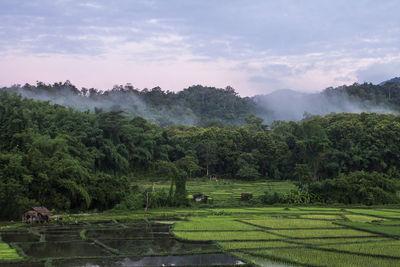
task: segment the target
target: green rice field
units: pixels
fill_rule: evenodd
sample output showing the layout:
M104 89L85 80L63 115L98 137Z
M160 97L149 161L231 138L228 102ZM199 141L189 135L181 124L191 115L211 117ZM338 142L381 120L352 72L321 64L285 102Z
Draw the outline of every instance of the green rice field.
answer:
M220 253L239 260L251 266L400 266L400 219L395 215L400 214L400 209L368 208L304 207L253 207L247 206L240 208L205 208L156 209L148 210L146 215L141 211L118 213L108 213L73 215L65 216L63 222L79 223L67 231L60 229L60 235L56 235L50 231L46 236L38 232L40 227L17 223L5 225L1 228L12 232L27 231L27 238L33 238L38 246L45 246L47 241L53 244L50 238L72 238L76 244L82 246L94 238L93 234L97 228L101 230L98 234L105 236L96 241L97 249L104 249L116 257L138 253L149 253L147 249L142 251L140 245L146 240L140 236L143 229L135 233L138 237L119 235L120 240L115 240L113 235L107 234L113 226L116 235L142 221L165 225L172 235L170 241L188 249L187 255L197 254L207 258L207 253ZM16 242L6 243L0 240L0 265L15 262L28 263L31 259L21 251L35 252L35 248L27 243ZM49 266L57 266L58 255L48 260L36 259L37 263L45 263ZM158 256L168 256L171 252L159 252ZM74 234L73 228L86 229ZM59 253L66 251L63 244L63 249L54 248ZM85 260L74 255L71 260ZM92 260L95 264L97 255L84 261ZM119 244L123 250L112 249ZM162 251L164 246L151 248ZM205 251L197 251L198 247L203 246ZM94 248L86 247L88 253ZM151 235L158 235L158 229ZM68 250L75 250L72 245ZM129 238L137 239L129 242ZM108 256L101 255L105 260ZM148 232L153 228L147 227ZM153 243L146 243L151 247ZM132 251L134 247L138 252ZM17 234L18 239L22 236Z
M0 238L0 265L1 267L1 262L17 261L22 259L24 258L20 256L15 249L11 248L8 243L3 242ZM1 230L1 226L0 228Z
M215 243L223 250L247 263L257 266L306 266L400 266L400 218L397 218L398 213L396 209L343 209L316 207L295 207L289 208L273 207L267 208L215 209L206 209L210 214L188 216L185 220L175 222L173 230L174 235L179 239L193 241L209 241Z

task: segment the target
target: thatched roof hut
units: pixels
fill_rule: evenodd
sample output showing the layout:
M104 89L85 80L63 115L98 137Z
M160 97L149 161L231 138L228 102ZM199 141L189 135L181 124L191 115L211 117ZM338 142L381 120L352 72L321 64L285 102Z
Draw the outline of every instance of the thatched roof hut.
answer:
M40 206L42 207L32 207L32 209L24 213L23 217L22 218L23 222L29 222L27 223L36 222L48 222L50 216L54 216L53 215L46 207Z

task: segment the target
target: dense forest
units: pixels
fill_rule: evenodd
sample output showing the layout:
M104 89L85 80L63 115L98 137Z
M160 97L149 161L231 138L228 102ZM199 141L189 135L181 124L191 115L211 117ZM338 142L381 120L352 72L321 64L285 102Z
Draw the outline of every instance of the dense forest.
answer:
M287 90L280 90L267 95L259 95L252 97L240 97L231 86L221 89L198 85L190 87L178 92L164 91L158 87L140 90L130 84L114 86L114 88L103 92L93 88L83 88L79 89L69 81L56 83L52 85L39 82L35 85L26 84L0 88L0 91L19 94L27 98L45 101L83 111L99 112L104 111L122 111L125 116L140 116L163 127L178 124L207 127L212 126L235 125L244 125L246 116L253 114L263 119L268 125L277 120L298 121L310 115L326 115L332 113L359 113L364 112L387 113L398 113L400 109L400 87L396 78L377 85L368 83L328 88L319 93L303 93Z
M39 82L35 85L24 84L24 86L16 85L9 87L2 87L0 91L4 91L20 94L24 97L39 100L49 101L53 104L57 104L73 108L77 110L94 112L109 111L121 111L128 116L139 116L144 118L161 126L175 125L179 124L205 126L215 124L242 124L247 116L256 110L255 103L249 98L242 98L237 94L233 88L228 86L224 89L219 89L212 87L206 87L198 85L187 88L177 93L168 91L164 91L158 87L140 90L129 84L116 86L113 89L103 92L93 88L88 89L84 88L79 89L68 81L49 85Z
M248 98L241 99L231 88L221 89L202 87L192 87L177 94L154 89L142 92L120 88L110 92L82 92L67 83L69 90L64 96L70 96L71 90L76 96L88 99L107 98L113 95L136 94L148 105L153 101L154 107L168 97L172 99L182 97L196 114L208 123L203 126L191 126L177 125L162 126L116 108L80 111L45 101L38 101L6 92L11 88L6 88L0 94L0 201L2 218L16 217L29 206L42 205L58 210L102 210L114 208L141 208L144 204L144 191L129 185L137 179L160 179L171 180L171 191L151 192L153 200L150 206L186 205L185 186L187 178L214 175L224 179L255 180L259 179L294 180L299 184L298 194L309 202L382 204L400 202L397 193L400 180L400 116L392 114L363 113L359 114L344 113L321 116L309 115L299 122L275 121L267 126L261 118L251 114L258 109ZM323 94L337 94L345 92L349 97L376 103L386 103L396 107L400 98L397 85L391 84L383 86L375 86L370 84L356 85L325 90ZM267 191L262 203L286 202L279 196L270 196ZM48 91L55 90L53 94L63 94L66 84L59 86L48 86ZM243 120L240 125L230 124L235 116ZM44 90L40 84L28 90ZM167 105L176 105L171 99Z

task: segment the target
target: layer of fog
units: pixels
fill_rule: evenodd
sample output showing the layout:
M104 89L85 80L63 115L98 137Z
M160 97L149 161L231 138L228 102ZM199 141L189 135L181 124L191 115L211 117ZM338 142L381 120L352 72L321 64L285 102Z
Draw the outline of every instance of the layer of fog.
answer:
M279 90L267 95L263 95L252 97L260 109L258 116L262 117L266 123L270 123L275 120L294 121L299 121L311 115L326 115L332 113L359 113L363 112L386 113L398 113L385 105L378 105L366 102L360 102L349 97L346 93L342 92L338 94L331 95L324 91L320 93L303 93L285 89L287 90Z
M131 116L139 116L158 124L162 126L182 124L185 125L200 125L200 120L194 113L190 107L186 107L177 103L158 103L163 101L164 97L158 97L156 91L154 96L150 95L151 102L148 105L144 100L141 91L130 86L120 86L108 91L100 92L94 89L87 90L83 89L79 90L67 81L66 83L55 86L48 86L44 84L36 86L25 85L25 86L14 86L1 89L12 93L16 93L25 98L33 99L43 101L48 101L52 104L56 104L82 111L98 112L105 111L121 111L125 114ZM265 123L269 124L276 120L293 121L299 121L311 115L326 115L332 113L359 113L363 112L386 113L398 113L384 104L378 105L365 101L361 102L357 99L349 97L345 90L335 90L333 91L326 90L320 93L303 93L290 90L282 90L276 91L268 95L261 95L253 97L257 111L255 115L264 119Z
M2 89L11 93L15 93L25 98L43 101L48 101L52 104L56 104L71 108L75 110L84 111L89 111L93 113L107 111L121 111L125 114L131 116L139 116L163 126L180 124L187 125L197 125L199 120L191 110L178 105L174 105L166 107L163 103L152 107L146 104L138 95L138 90L136 91L121 87L111 90L103 92L95 91L81 91L68 83L62 85L55 89L54 87L37 87L33 86L29 87L24 86L22 87L17 85Z

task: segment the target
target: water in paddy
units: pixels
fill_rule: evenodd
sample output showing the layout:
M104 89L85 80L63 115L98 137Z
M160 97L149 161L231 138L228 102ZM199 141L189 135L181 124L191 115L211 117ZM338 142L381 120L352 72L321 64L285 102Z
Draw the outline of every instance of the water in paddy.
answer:
M16 231L4 231L0 232L2 240L16 247L32 260L24 262L23 266L31 267L42 266L49 262L54 266L170 266L213 265L217 264L226 265L234 265L242 263L229 255L223 254L215 245L208 243L188 243L175 240L170 234L170 225L137 221L120 223L103 221L93 223L72 225L48 226L37 225L29 229L24 229ZM15 263L6 266L22 266Z
M63 261L61 260L55 262L56 265L61 267L78 266L108 266L112 267L117 266L187 266L194 265L198 266L223 265L237 265L238 261L234 258L228 255L222 254L199 254L195 255L167 256L141 257L122 257L110 259L102 258L104 259L80 259Z

